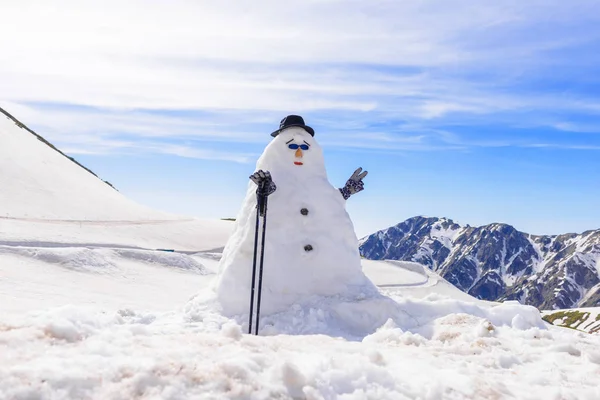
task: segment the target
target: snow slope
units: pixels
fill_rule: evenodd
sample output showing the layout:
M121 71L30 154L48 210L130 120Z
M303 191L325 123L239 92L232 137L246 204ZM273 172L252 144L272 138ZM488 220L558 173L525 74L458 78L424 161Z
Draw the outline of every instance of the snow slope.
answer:
M232 227L231 222L201 220L164 213L136 204L102 181L41 141L24 129L19 127L11 120L0 114L0 208L0 245L28 245L38 247L58 247L72 244L99 247L172 248L193 251L214 249L224 244ZM105 234L110 229L110 235Z
M464 301L486 303L478 300L457 288L423 265L414 262L398 261L394 260L376 261L362 259L363 270L369 279L385 292L395 292L400 289L402 294L414 298L425 298L433 293Z
M0 165L2 190L0 196L1 213L4 218L58 220L139 220L164 218L168 215L140 206L129 200L108 185L51 148L24 129L18 127L11 119L0 116Z

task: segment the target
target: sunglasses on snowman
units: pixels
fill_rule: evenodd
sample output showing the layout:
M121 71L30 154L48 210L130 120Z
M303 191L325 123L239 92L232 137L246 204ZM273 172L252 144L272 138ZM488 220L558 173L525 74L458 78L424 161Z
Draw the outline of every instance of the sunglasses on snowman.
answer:
M305 151L309 149L309 146L305 144L297 145L299 144L291 143L293 144L289 144L288 147L289 149L296 150L299 148Z

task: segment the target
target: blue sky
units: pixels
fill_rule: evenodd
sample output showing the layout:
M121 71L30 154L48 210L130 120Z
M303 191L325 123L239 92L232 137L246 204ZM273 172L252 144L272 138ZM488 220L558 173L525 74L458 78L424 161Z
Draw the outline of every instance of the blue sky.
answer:
M358 165L369 170L365 191L349 200L348 209L361 236L416 215L445 216L463 224L510 223L520 230L535 234L554 234L600 228L600 183L600 3L590 0L559 1L549 0L483 2L460 0L434 1L205 1L107 1L93 5L73 1L35 2L26 0L4 5L0 39L0 105L138 202L169 211L214 218L235 216L242 201L248 176L282 116L299 113L316 131L315 137L324 148L330 181L340 187Z

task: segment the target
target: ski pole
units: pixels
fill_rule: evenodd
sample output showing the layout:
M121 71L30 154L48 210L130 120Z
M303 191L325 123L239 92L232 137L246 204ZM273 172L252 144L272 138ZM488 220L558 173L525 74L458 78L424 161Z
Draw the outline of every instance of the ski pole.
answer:
M262 286L263 269L264 259L265 241L266 233L267 211L267 203L268 197L264 195L263 204L262 202L263 210L263 224L261 246L260 265L259 269L258 288L257 308L256 313L256 335L258 335L259 328L260 308L261 304Z
M252 334L253 316L255 289L256 271L258 243L259 225L259 219L260 215L259 210L259 204L257 201L256 213L255 234L254 245L253 266L252 275L251 290L250 307L249 316L248 333Z

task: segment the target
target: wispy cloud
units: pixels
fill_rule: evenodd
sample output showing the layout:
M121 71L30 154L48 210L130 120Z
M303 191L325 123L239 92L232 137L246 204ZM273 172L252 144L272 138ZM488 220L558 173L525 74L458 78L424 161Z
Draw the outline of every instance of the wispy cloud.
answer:
M217 142L259 143L283 115L296 111L305 114L330 133L326 142L339 143L337 130L347 138L355 129L363 134L347 142L347 147L410 149L414 150L459 149L474 145L519 144L518 140L502 136L476 141L451 128L495 123L508 127L553 127L561 131L588 132L597 122L570 121L572 112L600 119L600 105L592 72L599 62L600 6L594 0L477 2L464 0L406 2L390 1L265 1L254 2L188 1L156 2L108 0L100 4L63 0L50 3L25 0L4 4L0 37L13 39L0 43L0 103L19 106L24 119L33 121L63 145L82 153L131 148L132 143L170 140L174 146L187 146L174 154L207 157L210 151L232 160L243 160L248 155L220 151ZM181 144L184 140L216 144L192 153L193 143ZM445 140L441 131L458 137Z
M142 150L150 150L159 153L174 155L187 158L193 158L209 160L219 160L232 161L242 163L247 163L255 160L259 154L241 154L210 150L203 150L191 147L180 145L175 145L171 144L167 145L157 145L152 144L148 145L142 145Z
M596 151L600 150L600 145L572 145L566 144L560 145L562 144L548 143L534 143L532 144L524 145L520 147L538 148L557 149L580 150L591 150Z
M566 122L558 122L551 125L553 127L558 130L567 132L588 133L600 133L600 123L590 124L592 123L583 123L579 122L575 123L571 122Z

